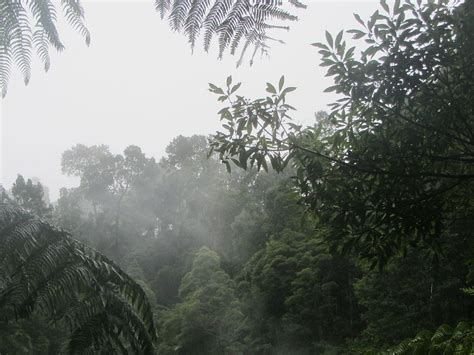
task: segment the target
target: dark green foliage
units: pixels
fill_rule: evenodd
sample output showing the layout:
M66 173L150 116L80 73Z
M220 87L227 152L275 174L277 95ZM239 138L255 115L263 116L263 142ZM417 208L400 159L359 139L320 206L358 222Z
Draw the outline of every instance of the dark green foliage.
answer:
M126 274L105 256L74 239L67 233L13 205L9 202L5 202L0 205L0 298L1 322L15 322L15 320L29 317L37 310L52 320L66 326L69 332L69 338L66 347L69 353L80 353L110 349L114 345L118 350L127 347L136 353L152 353L156 337L150 307L143 290Z
M393 259L383 272L375 271L365 272L363 277L355 285L357 298L363 309L363 319L367 325L361 335L361 340L366 344L382 349L397 343L416 334L423 329L434 329L440 324L454 324L462 320L469 321L474 315L474 303L471 297L463 293L461 289L465 286L466 268L461 254L457 259L450 252L435 270L430 260L420 252L411 252L407 257ZM459 251L459 246L451 249Z
M14 201L27 211L36 215L42 218L52 218L52 206L49 206L45 200L44 191L42 186L39 182L35 184L29 178L26 183L22 175L18 175L17 179L13 185L11 190L12 196Z
M421 354L440 354L449 355L453 354L466 355L472 354L474 350L474 328L467 323L462 322L453 328L446 324L439 327L435 332L423 331L417 334L415 338L408 340L382 354L398 355Z
M160 348L160 353L167 354L193 354L240 353L244 347L239 341L239 337L244 320L239 301L235 294L235 286L229 276L221 269L218 254L203 246L195 255L192 266L191 271L184 276L179 291L180 302L171 309L161 313L160 330L160 335L163 339Z
M441 245L457 233L464 233L468 239L473 213L472 196L474 176L473 170L474 94L472 90L474 48L469 23L473 22L472 1L453 7L445 1L416 4L396 2L389 16L376 12L362 30L351 31L358 37L365 36L370 47L355 58L355 48L346 48L342 32L334 38L327 33L328 44L317 44L323 57L322 65L328 67L328 75L333 76L336 85L331 88L342 95L326 122L304 129L292 123L288 113L293 109L286 102L286 95L294 88L284 88L284 77L277 86L267 83L267 98L248 100L235 94L240 85L233 86L229 79L225 91L211 84L210 90L219 95L220 102L233 98L220 112L226 132L215 134L213 146L229 169L231 161L240 167L255 165L259 168L281 170L292 160L297 170L297 181L306 202L321 221L334 227L328 239L334 250L345 252L351 250L381 266L397 253L406 253L409 248L419 246L430 249L438 255L441 251Z
M273 21L293 21L298 20L296 16L288 12L282 1L276 0L235 0L155 0L155 6L162 19L167 15L172 29L184 33L188 39L193 50L200 34L204 40L204 49L208 51L215 36L219 45L219 59L228 48L233 56L241 44L242 46L241 54L237 65L241 63L246 50L250 47L254 48L251 63L255 54L258 50L266 54L269 48L268 42L276 39L270 38L267 32L272 29L290 29L280 25L273 24ZM289 1L290 5L297 8L306 8L304 4L298 1Z
M437 255L428 250L411 250L405 258L394 257L382 272L368 270L370 265L352 258L331 254L325 244L336 228L302 203L301 194L289 177L296 172L289 167L279 174L259 172L255 169L226 171L217 154L208 155L209 146L204 136L183 137L179 136L167 148L167 156L158 164L143 155L137 147L129 147L121 155L114 155L105 147L77 146L64 154L63 169L80 177L82 183L76 188L62 191L55 213L56 220L103 250L126 270L144 290L153 307L154 316L159 326L158 347L161 353L220 353L231 352L288 354L337 353L343 351L362 353L370 347L379 351L393 346L425 329L435 329L441 323L453 324L472 318L472 300L460 290L468 287L472 244L466 236L471 221L463 221L464 230L453 226L451 237L441 243L443 253ZM317 113L319 123L314 129L325 135L334 134L334 129L325 113ZM33 343L42 336L22 329L17 336L27 336ZM3 332L5 339L13 340L17 330Z
M13 63L17 66L23 76L25 84L29 82L31 74L31 68L32 48L34 47L47 72L50 66L49 50L51 46L61 52L64 48L56 28L57 8L51 0L1 0L0 5L0 85L3 98L6 94L9 78ZM88 45L90 41L90 34L84 23L84 13L79 0L61 0L62 13L67 20L85 39Z
M272 238L263 249L256 253L246 266L239 277L241 291L253 329L250 336L260 343L253 351L262 350L269 343L276 348L284 347L293 351L305 351L314 352L322 342L336 344L343 342L345 338L355 335L360 327L359 310L351 284L358 278L357 269L346 260L327 254L321 246L319 236L323 231L315 235L306 236L300 233L285 230Z
M253 168L282 172L291 165L295 170L295 180L303 201L324 233L319 235L321 253L359 256L362 279L349 281L348 288L356 287L357 314L364 323L360 335L345 345L348 350L359 354L369 348L385 349L425 329L434 329L444 323L453 325L462 320L472 321L473 302L468 296L472 285L472 234L474 217L473 192L474 93L472 89L474 44L472 27L474 12L472 1L451 3L397 1L390 7L382 0L382 11L377 11L366 24L357 14L356 20L364 26L364 30L350 30L356 39L363 37L368 47L357 56L355 48L348 48L341 31L336 37L326 32L327 44L315 44L323 58L322 62L336 83L326 91L335 91L341 95L330 114L317 114L314 126L303 128L293 123L289 113L295 109L287 103L287 96L294 88L285 86L284 76L276 85L267 82L266 97L254 100L238 95L239 86L229 76L225 89L210 84L210 91L218 95L218 100L227 103L219 113L224 130L213 136L212 147L229 170L232 164L244 169ZM327 281L315 278L315 271L297 273L294 268L304 257L294 259L289 251L297 238L277 245L274 236L263 251L257 252L252 260L264 259L270 246L282 252L275 253L252 274L247 272L248 299L243 303L261 311L255 318L265 319L255 327L264 338L256 342L261 349L276 349L272 339L283 339L282 323L290 328L291 346L285 345L287 351L295 349L299 331L310 332L322 326L332 329L325 321L336 317L317 318L329 309L307 301L317 288L305 290L314 281L319 287ZM472 351L470 341L448 335L435 346L427 332L413 341L401 344L408 353L449 352L455 348L467 352ZM292 317L286 316L290 303L294 306L297 324L308 324L307 314L319 321L308 327L292 326ZM305 337L317 340L305 351L317 353L315 342L335 340L306 333ZM302 290L292 291L289 285L302 285ZM382 271L370 270L378 265Z
M27 319L23 319L13 322L6 322L0 321L0 352L3 354L36 354L40 355L53 354L60 354L64 346L64 341L68 338L64 328L60 321L55 325L50 323L43 317L35 312L32 316Z

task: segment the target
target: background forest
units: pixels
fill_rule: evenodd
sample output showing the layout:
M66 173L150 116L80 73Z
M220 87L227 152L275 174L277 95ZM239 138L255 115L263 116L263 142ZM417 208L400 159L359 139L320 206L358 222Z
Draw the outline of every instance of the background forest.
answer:
M209 84L209 90L221 104L222 130L210 136L179 136L169 143L164 157L148 157L139 146L130 145L118 155L106 145L74 145L62 154L61 172L80 181L75 188L61 188L59 200L50 203L46 187L28 177L19 175L12 187L1 187L1 235L0 310L12 303L12 315L0 316L0 354L61 354L68 336L64 321L78 325L68 349L74 352L81 339L103 339L94 333L94 323L76 322L78 314L63 313L53 297L68 284L77 295L69 302L85 302L92 319L96 308L105 307L109 320L98 323L107 334L103 347L89 349L92 353L233 354L469 354L474 352L474 248L472 234L474 219L474 2L382 2L380 8L367 22L355 15L362 28L346 31L356 40L365 41L359 51L347 44L342 31L334 36L326 32L326 43L314 43L335 85L326 90L340 95L329 112L317 111L313 124L304 128L292 121L291 93L297 89L286 84L292 79L281 76L276 83L268 83L260 99L240 95L245 86L228 77L224 86ZM37 216L41 226L53 225L68 231L79 244L65 245L96 277L82 276L88 269L77 269L70 277L83 277L85 282L66 281L49 292L44 305L36 306L43 286L17 288L35 278L36 256L51 246L32 244L29 256L21 259L30 246L24 241L35 232L21 213ZM187 35L193 47L197 34L173 6L170 21ZM99 300L87 298L94 293L83 286L92 279L102 293ZM239 43L233 35L220 46L220 54ZM12 219L8 204L22 207L17 221ZM262 41L267 34L246 32L245 41L258 35ZM47 255L46 262L63 256L62 250ZM122 312L127 316L110 327L112 316L119 318ZM267 50L266 41L248 42ZM291 19L283 13L274 12L275 18ZM7 268L11 259L20 266ZM60 271L69 270L69 260ZM28 294L25 300L14 292ZM162 8L163 17L170 8Z

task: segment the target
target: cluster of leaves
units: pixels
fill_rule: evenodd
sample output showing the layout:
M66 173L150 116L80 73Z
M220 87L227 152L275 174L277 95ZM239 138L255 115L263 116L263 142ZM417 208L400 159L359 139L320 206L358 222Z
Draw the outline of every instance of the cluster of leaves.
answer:
M273 39L266 33L272 29L289 29L288 27L272 24L273 21L293 21L298 20L296 16L288 12L282 1L278 0L239 0L235 1L223 0L155 0L156 8L163 19L168 13L168 19L173 30L183 32L187 37L193 49L200 34L204 37L204 49L208 51L215 35L218 39L220 59L227 48L233 56L241 43L243 43L242 49L238 65L242 62L244 54L249 47L254 47L251 63L255 54L259 50L266 54L269 48L268 42ZM306 8L305 4L297 0L290 0L289 5L298 8Z
M69 353L80 353L118 349L125 353L130 350L136 353L149 353L153 352L156 335L150 306L145 294L138 284L125 273L113 262L97 251L72 238L68 233L29 213L8 201L0 204L0 298L1 322L13 322L18 319L28 318L35 312L39 312L58 324L63 324L69 331L66 348Z
M454 7L447 1L414 4L410 1L396 1L392 10L382 1L385 14L375 13L362 30L352 30L356 39L363 37L370 46L362 52L359 59L355 58L355 47L347 49L342 32L334 38L327 32L327 44L316 44L322 55L322 65L328 67L328 75L334 77L335 85L327 90L341 94L329 117L313 126L303 129L292 123L287 113L292 108L285 103L286 93L281 79L278 92L272 84L267 84L268 97L252 101L237 95L237 99L230 98L229 105L220 111L226 131L215 134L213 146L220 154L222 160L245 168L247 161L257 161L265 169L267 158L277 171L285 167L290 159L297 165L297 183L307 203L321 220L335 226L330 238L334 249L342 251L356 250L360 255L382 265L399 252L406 253L409 247L420 245L431 248L438 255L441 250L438 242L463 229L472 216L473 162L474 102L472 61L474 50L471 27L474 11L470 2ZM210 90L220 95L220 100L225 101L239 86L224 90L212 85Z
M24 79L25 85L29 82L31 74L31 68L32 48L34 47L47 72L50 66L49 48L52 47L60 52L65 48L59 37L56 24L57 16L57 9L51 0L3 0L0 5L0 87L3 98L6 94L10 74L13 63L17 65ZM85 39L88 45L90 41L90 34L84 23L84 12L79 0L61 0L61 5L64 16L67 20Z
M294 108L286 102L286 95L296 89L295 87L284 87L284 76L279 80L278 91L274 85L267 83L267 97L253 101L236 94L242 83L233 84L231 75L226 80L226 88L223 89L209 83L209 90L219 96L218 100L230 104L218 112L226 132L218 132L212 137L210 153L217 152L221 160L226 165L227 171L231 170L230 162L243 169L256 166L257 170L263 169L268 172L268 164L279 173L285 168L292 157L291 150L297 134L301 127L292 123L289 114Z
M472 353L474 350L474 328L465 322L460 322L454 329L448 325L442 325L434 332L424 331L420 332L415 338L406 341L400 344L396 347L383 353L385 354L397 355L420 354L426 353L433 354L444 354L448 355L453 354L467 355Z

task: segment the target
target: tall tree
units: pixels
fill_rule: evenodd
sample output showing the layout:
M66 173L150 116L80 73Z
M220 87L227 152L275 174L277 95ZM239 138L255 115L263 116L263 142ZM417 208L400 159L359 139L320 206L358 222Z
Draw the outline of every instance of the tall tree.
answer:
M244 301L244 310L250 320L251 333L250 338L254 341L252 351L259 352L267 347L280 348L287 352L292 351L300 353L319 353L323 344L328 343L335 345L343 343L344 339L356 335L361 326L357 302L352 285L359 275L355 266L346 259L329 255L321 245L321 235L327 231L321 231L305 234L287 229L274 234L262 249L255 254L238 276L240 292Z
M18 175L16 180L13 185L11 191L13 198L13 200L26 210L39 216L49 218L52 216L52 207L47 203L45 199L43 187L40 182L34 184L32 180L29 179L25 182L23 175Z
M472 60L474 52L472 25L474 13L472 2L452 4L447 1L414 4L410 1L397 1L392 8L382 1L383 12L377 11L367 23L355 16L364 28L349 31L357 38L363 38L370 45L357 56L354 47L349 49L341 31L335 38L327 33L327 44L318 43L322 57L322 65L328 67L328 75L334 77L335 84L327 91L335 91L342 96L334 105L330 118L333 129L327 130L320 124L304 129L291 122L290 112L293 108L286 102L287 96L294 88L285 88L283 77L277 85L267 84L268 97L249 101L240 95L219 112L227 130L216 135L214 145L226 164L234 163L242 167L253 164L265 169L269 166L281 171L290 160L297 166L299 186L307 203L320 219L335 227L328 239L336 250L354 250L360 255L382 265L396 254L421 245L439 255L443 244L459 233L464 233L467 249L473 213L474 163L473 157L474 137L474 92L471 84L474 80ZM224 89L211 85L210 89L225 102L240 87L229 79Z
M152 233L156 226L156 217L153 199L154 195L153 191L158 175L158 165L153 158L146 157L139 147L133 146L127 147L122 154L113 155L106 146L91 146L77 145L63 153L62 162L62 169L65 174L80 177L80 186L68 192L63 191L60 201L61 207L76 206L86 215L90 212L89 224L96 230L90 232L90 236L97 235L96 242L100 241L100 248L104 250L110 248L121 249L115 254L125 253L127 249L126 242L131 238ZM75 211L59 210L58 214L66 215ZM120 239L123 245L117 244Z
M235 293L235 286L229 276L221 269L218 254L203 246L196 254L194 258L191 271L184 276L180 289L180 296L181 302L171 309L163 313L160 328L161 342L160 349L163 353L193 354L212 353L237 353L242 351L242 345L239 340L240 334L239 330L243 324L243 315L240 309L240 305Z

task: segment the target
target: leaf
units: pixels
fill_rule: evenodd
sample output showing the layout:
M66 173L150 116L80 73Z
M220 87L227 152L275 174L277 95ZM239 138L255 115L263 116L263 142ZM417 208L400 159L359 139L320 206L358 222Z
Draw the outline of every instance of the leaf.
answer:
M238 83L237 84L233 86L230 92L230 94L233 94L234 93L240 88L241 84L240 82Z
M227 87L231 87L230 86L232 83L232 76L228 76L226 81Z
M395 0L394 6L393 9L394 15L398 15L400 12L400 6L401 0Z
M367 34L365 32L360 30L354 29L350 30L347 32L350 33L354 34L352 38L354 39L358 39L363 37Z
M337 90L339 86L337 85L333 85L335 86L331 86L325 89L324 92L332 92Z
M338 34L335 41L335 45L338 46L340 45L344 31L342 29Z
M316 42L318 43L312 43L311 45L315 47L327 50L329 50L329 47L326 45L322 43Z
M240 162L238 162L240 161L234 158L231 158L232 161L237 167L242 168L242 166Z
M279 91L281 91L284 85L284 76L281 76L280 80L279 81Z
M365 27L365 23L364 22L358 14L354 13L354 16L357 21Z
M274 86L270 83L267 83L267 86L266 91L272 94L276 94L276 90Z
M209 83L209 91L213 92L214 93L223 95L224 93L224 91L220 88L211 83Z
M334 46L334 42L331 34L327 31L326 30L325 34L327 42L329 45L329 47L333 48Z
M296 90L296 87L288 87L284 89L282 93L282 95L286 95L288 93L292 92Z

